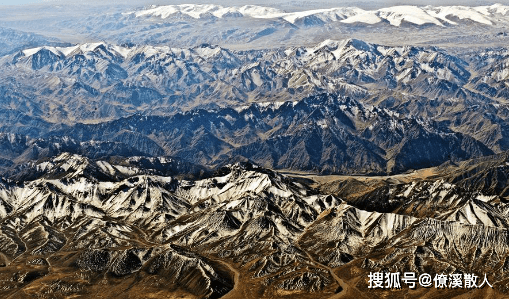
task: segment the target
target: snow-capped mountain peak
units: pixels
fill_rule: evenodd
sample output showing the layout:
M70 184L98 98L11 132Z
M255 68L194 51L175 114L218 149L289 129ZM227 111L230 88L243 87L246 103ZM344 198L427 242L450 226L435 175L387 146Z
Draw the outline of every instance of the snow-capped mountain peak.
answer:
M125 58L129 53L131 49L120 46L109 44L102 42L98 42L96 43L85 43L67 47L56 47L46 46L27 49L22 51L23 55L27 57L32 56L42 50L46 50L58 56L64 57L96 51L102 49L104 49L109 52L121 56Z

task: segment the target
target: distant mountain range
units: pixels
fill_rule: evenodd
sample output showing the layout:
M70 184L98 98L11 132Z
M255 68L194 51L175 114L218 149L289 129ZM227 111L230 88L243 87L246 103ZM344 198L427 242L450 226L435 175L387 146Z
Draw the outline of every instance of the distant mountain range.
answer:
M102 41L112 44L163 46L187 48L206 43L246 50L293 46L310 46L326 39L339 40L354 37L374 43L397 45L430 45L448 47L458 46L466 48L475 47L506 46L508 41L509 6L500 4L480 6L425 6L405 5L388 7L372 10L358 8L362 3L350 3L353 7L331 7L331 3L326 3L326 9L315 2L270 3L265 6L253 5L232 6L227 4L193 4L159 5L142 0L125 3L69 3L56 7L51 3L23 7L9 6L2 7L3 13L0 17L0 26L18 32L1 44L6 46L1 53L9 53L20 49L20 45L44 46L49 44L43 39L51 40L53 44L93 42Z
M407 5L389 7L371 11L353 7L343 7L292 12L286 12L275 8L252 5L226 7L212 4L184 4L180 5L173 5L153 6L149 8L132 12L137 18L146 18L151 17L165 19L179 17L190 17L196 19L230 18L234 20L240 17L262 19L281 19L296 25L313 26L336 22L347 24L357 23L371 25L385 22L393 26L401 26L406 24L419 25L434 25L439 26L456 25L463 22L472 22L487 25L492 25L498 23L507 23L509 19L509 7L501 4L496 4L489 6L479 6L475 7L463 6L427 6L423 7Z

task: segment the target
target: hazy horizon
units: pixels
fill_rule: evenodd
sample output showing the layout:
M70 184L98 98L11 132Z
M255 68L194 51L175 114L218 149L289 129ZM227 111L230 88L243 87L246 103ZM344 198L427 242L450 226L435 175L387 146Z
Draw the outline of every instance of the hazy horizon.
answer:
M352 6L368 9L373 9L401 5L413 5L424 6L428 5L439 6L455 5L474 6L490 5L498 3L509 5L509 1L496 1L474 0L467 1L447 0L438 0L428 1L422 0L404 1L400 0L378 1L370 1L364 0L354 1L350 0L344 1L329 1L325 0L311 1L265 1L261 0L255 1L235 1L235 4L231 4L231 2L222 0L210 0L180 1L172 0L166 1L154 0L156 1L142 0L132 1L128 3L116 0L107 0L105 1L88 1L85 3L90 4L96 2L101 5L118 3L118 4L135 6L140 5L147 5L154 4L158 5L191 4L217 4L227 6L250 5L258 5L284 8L288 9L300 7L305 8L323 8ZM82 1L66 0L0 0L0 6L15 6L30 5L75 3L84 4Z

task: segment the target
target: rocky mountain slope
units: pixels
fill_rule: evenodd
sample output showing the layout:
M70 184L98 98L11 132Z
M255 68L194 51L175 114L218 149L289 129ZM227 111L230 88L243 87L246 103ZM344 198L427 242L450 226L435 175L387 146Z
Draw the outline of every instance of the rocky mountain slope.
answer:
M357 1L359 7L339 7L326 1L298 1L253 5L215 0L212 4L148 3L144 0L129 1L47 2L24 6L0 6L0 298L399 298L502 298L509 293L508 197L509 137L508 74L509 7L501 4L478 6L409 6L380 7L379 2ZM384 286L400 273L406 279L409 272L449 280L444 289L437 282L411 289L403 279L399 288L374 287L373 275L382 275ZM477 287L468 287L466 279L474 274ZM464 288L457 287L458 277L465 278Z
M348 95L362 97L388 88L405 93L418 93L428 98L456 98L477 101L486 99L464 88L471 76L466 62L437 48L401 47L390 47L366 43L359 40L349 39L341 41L327 40L311 48L302 47L259 51L233 51L215 46L205 45L188 49L146 46L127 47L101 43L79 45L71 47L42 47L24 50L1 59L0 64L4 71L3 106L7 109L16 107L19 111L48 120L65 119L80 121L91 121L124 116L134 112L153 114L173 113L186 107L215 107L243 103L254 100L265 100L270 97L274 101L301 98L310 94L327 91L343 92ZM150 109L155 105L159 106L157 110Z
M195 110L170 116L144 116L138 115L98 124L80 124L49 132L37 139L14 134L4 134L2 147L4 162L6 167L66 151L84 155L92 158L117 156L144 155L156 157L164 154L197 164L213 166L228 164L232 161L250 160L269 168L304 170L322 173L366 173L370 174L402 172L407 170L438 165L449 160L461 160L488 155L494 152L478 141L464 134L456 133L428 120L404 116L387 109L362 104L354 99L334 94L322 94L297 101L272 103L268 102L215 110Z
M295 47L271 50L234 51L215 46L205 45L188 49L147 46L119 46L103 43L78 45L71 47L42 47L24 50L0 59L4 80L0 114L3 121L2 131L47 140L58 136L82 142L100 141L119 142L117 152L132 150L135 155L168 155L186 159L190 162L212 166L237 159L250 159L267 167L312 170L327 173L373 173L398 172L437 165L449 160L466 159L509 149L507 126L508 109L504 99L474 85L480 80L489 85L491 81L479 77L478 72L494 64L486 62L499 59L503 66L503 54L480 60L468 55L454 56L436 47L390 47L349 39L341 41L325 41L313 47ZM310 141L322 143L319 148L309 148ZM82 155L87 150L65 149ZM13 160L7 152L2 158ZM132 114L146 115L145 119L137 117ZM338 101L329 99L338 96L343 99Z
M330 195L324 195L290 178L251 164L236 164L220 169L210 178L192 181L156 175L100 160L91 160L81 156L66 153L30 167L44 169L44 173L35 177L19 177L17 181L2 180L0 186L2 269L3 295L15 298L38 294L49 298L78 295L108 297L115 293L130 296L175 295L217 298L223 295L270 298L303 295L316 298L335 295L367 297L384 295L385 290L367 290L367 273L386 269L432 273L451 272L488 273L496 292L504 292L507 273L504 266L507 253L507 226L504 216L508 208L494 196L473 195L453 185L440 181L391 187L388 199L375 194L351 204ZM342 274L345 269L356 272L355 278ZM446 207L440 212L434 208L436 204ZM398 294L408 293L409 289L401 289ZM461 294L470 290L456 290Z

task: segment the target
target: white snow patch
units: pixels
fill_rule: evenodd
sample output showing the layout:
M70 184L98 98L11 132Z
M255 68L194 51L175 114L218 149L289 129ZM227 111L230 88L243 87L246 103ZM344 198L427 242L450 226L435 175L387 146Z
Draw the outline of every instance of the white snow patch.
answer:
M478 200L484 202L489 202L496 198L496 196L492 196L482 195L483 194L476 196L476 200Z
M382 21L374 12L365 12L360 14L349 17L346 19L340 21L340 22L349 24L356 23L374 24L378 23Z
M404 5L402 6L397 6L386 8L381 9L378 11L380 17L389 21L391 25L396 26L400 26L403 21L404 21L419 25L423 25L429 23L434 24L439 26L443 26L443 24L435 18L426 13L424 10L416 6Z

